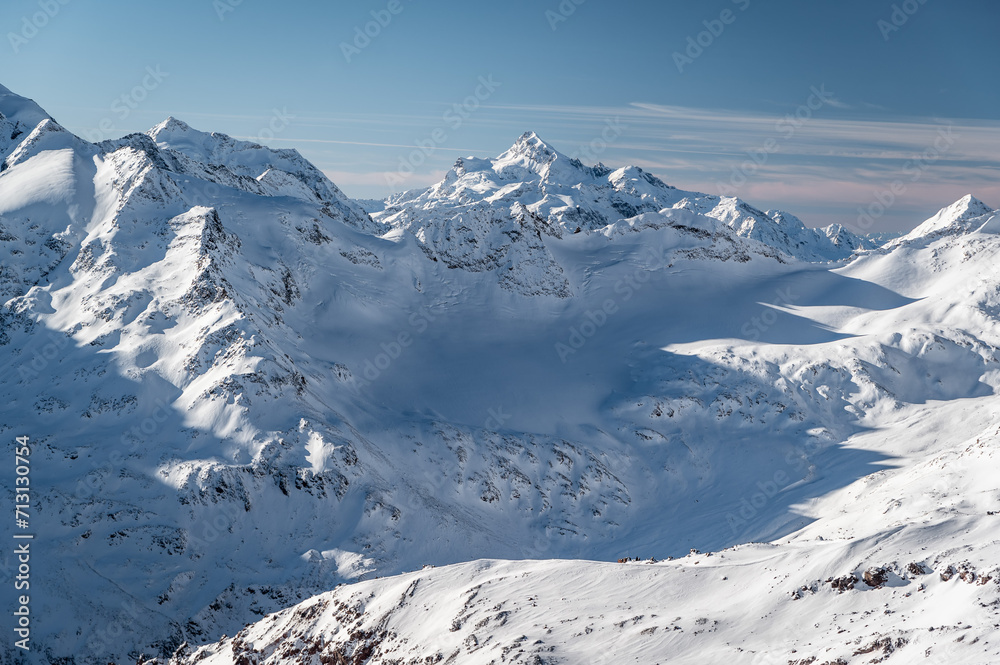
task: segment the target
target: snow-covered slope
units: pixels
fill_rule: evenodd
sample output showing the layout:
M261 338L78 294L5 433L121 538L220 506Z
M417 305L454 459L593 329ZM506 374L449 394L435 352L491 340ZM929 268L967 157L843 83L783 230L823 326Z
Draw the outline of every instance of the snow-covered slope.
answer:
M52 119L39 106L32 101L17 95L0 84L0 157L6 158L12 148L17 146L26 134L35 128L45 120Z
M171 117L151 130L147 135L174 160L176 170L194 175L204 180L266 196L288 196L336 210L337 215L345 222L364 231L373 232L379 229L359 205L350 200L325 176L295 150L274 150L254 143L236 140L223 134L200 132Z
M490 211L515 220L523 209L548 226L549 232L558 235L595 231L643 214L682 209L721 220L741 237L756 240L788 256L807 261L832 261L844 259L860 249L874 249L878 244L840 227L820 230L808 229L798 218L780 211L762 212L739 199L678 190L638 167L630 166L614 170L601 165L587 166L558 152L533 133L526 133L508 150L495 159L460 158L441 182L430 188L391 196L380 205L366 204L378 220L394 228L410 230L430 252L442 252L442 238L452 244L473 245L496 255L510 244Z
M927 242L943 236L963 233L982 228L995 215L995 211L972 195L967 195L950 206L944 208L931 218L919 225L909 233L890 242L890 247L917 242Z
M961 538L950 551L909 551L920 543L934 544L955 534L941 528L899 547L901 539L859 541L870 548L881 545L876 556L855 555L840 541L779 545L751 544L712 554L694 554L668 562L599 563L584 561L474 562L343 587L265 619L216 644L200 649L182 647L171 662L223 665L240 662L269 664L330 662L363 663L563 663L586 664L649 663L763 665L827 663L920 662L984 665L997 662L996 623L998 619L997 548L963 551Z
M699 652L724 654L725 642L762 655L767 640L738 642L736 633L758 629L758 616L803 616L799 653L833 661L835 633L825 623L827 579L876 566L991 566L992 455L998 362L997 237L988 219L845 259L865 244L837 229L808 236L792 216L743 210L741 201L688 196L637 170L582 167L528 135L497 161L464 160L451 185L402 196L373 219L298 155L195 130L173 119L145 133L93 145L71 135L28 101L5 92L0 112L22 130L7 147L0 179L0 431L31 437L36 568L32 570L33 636L41 661L93 663L171 656L186 663L199 646L346 582L407 573L334 592L357 616L350 631L329 617L284 615L252 630L254 648L293 639L268 627L286 619L342 650L393 632L403 663L469 648L491 636L503 646L536 633L537 614L551 632L506 652L527 662L536 639L553 650L539 662L590 662L567 650L617 644L617 608L633 588L642 608L675 589L685 640L663 642L667 622L628 647L640 662L657 662L663 643L691 662ZM418 618L425 603L438 617L456 611L449 587L507 576L488 597L490 608L520 598L519 574L551 577L536 607L484 632L486 615L448 632ZM712 586L716 614L707 614L693 588L679 583L685 563L656 564L605 579L619 564L565 563L725 550L752 541L772 542L725 554L739 587ZM959 633L905 634L899 610L848 639L890 635L941 649ZM412 581L423 574L418 613L386 615ZM905 601L921 616L933 617L954 585ZM888 596L845 594L844 611L882 612ZM986 627L983 595L954 601L970 625ZM220 661L256 662L227 643L203 652ZM576 588L609 595L557 607ZM817 589L785 610L792 588ZM373 661L350 652L346 662L394 662L383 650ZM730 623L712 633L696 620L719 618ZM539 563L470 563L480 559L547 560ZM979 474L974 485L955 481L964 468ZM759 606L727 601L757 595Z
M986 664L1000 661L996 628L1000 611L1000 490L1000 424L997 285L1000 238L985 229L941 235L928 246L903 245L893 252L873 253L832 272L795 272L778 308L811 324L799 327L786 318L748 339L673 343L661 349L674 358L656 368L652 358L632 366L632 383L656 388L620 401L634 422L648 420L636 443L659 473L659 506L644 502L644 516L633 515L646 538L616 540L618 557L641 557L643 562L539 561L479 561L346 586L256 623L214 646L181 649L174 663L368 662L555 663L825 663L916 662ZM661 451L686 447L689 466L675 456L662 467ZM767 455L789 434L790 452L766 462ZM739 471L723 482L722 468L730 456L738 459ZM669 545L684 542L708 550L683 556ZM667 507L682 502L690 520ZM679 559L652 563L669 552Z

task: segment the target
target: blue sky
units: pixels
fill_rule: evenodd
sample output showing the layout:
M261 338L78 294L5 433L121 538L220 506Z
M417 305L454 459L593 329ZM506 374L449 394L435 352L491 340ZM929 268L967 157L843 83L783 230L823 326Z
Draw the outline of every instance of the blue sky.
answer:
M993 0L719 0L703 1L511 0L500 3L404 0L263 3L258 0L180 0L167 4L109 0L7 0L0 8L2 85L36 100L68 128L90 139L107 138L147 129L171 114L194 126L300 150L353 197L382 197L392 189L425 186L440 178L458 156L500 154L525 130L534 130L561 152L612 165L639 164L680 188L736 194L763 208L784 208L813 226L837 222L865 230L907 229L968 192L1000 207L1000 88L997 83L999 5ZM354 40L365 28L373 36Z

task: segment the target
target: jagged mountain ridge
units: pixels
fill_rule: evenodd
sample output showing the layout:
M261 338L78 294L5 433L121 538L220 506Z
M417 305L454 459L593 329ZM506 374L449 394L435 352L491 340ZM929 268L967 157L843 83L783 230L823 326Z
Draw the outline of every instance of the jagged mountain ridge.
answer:
M617 169L585 165L558 152L531 131L521 136L510 149L494 159L460 158L441 182L427 189L411 191L389 197L383 202L366 204L378 220L392 227L407 229L418 237L430 253L448 253L449 247L442 247L439 236L460 236L460 243L484 246L496 252L502 249L491 229L497 226L496 220L482 221L482 209L509 210L514 218L522 208L546 223L553 235L596 231L646 213L658 213L664 210L687 210L720 220L742 238L753 239L788 256L807 261L832 261L846 259L858 250L875 248L880 243L855 235L843 227L810 230L795 216L779 211L764 212L735 197L722 197L678 190L635 165Z
M747 489L747 469L778 464L789 455L838 460L838 447L883 413L894 419L907 405L979 394L988 384L957 382L963 371L986 375L995 362L987 283L968 300L986 318L972 326L909 311L933 280L881 287L880 278L843 277L829 267L805 264L762 242L741 236L725 222L684 208L653 211L585 233L568 232L519 202L471 202L492 232L486 250L430 219L421 238L402 226L373 227L347 200L339 206L295 157L168 122L149 133L94 145L75 138L46 116L5 154L0 193L5 300L0 321L5 432L28 432L36 439L38 502L54 565L41 573L38 634L51 658L73 655L83 662L170 653L184 641L195 644L234 632L252 619L356 578L490 556L615 558L634 546L674 553L775 536L801 526L784 499L734 532L726 516ZM954 247L935 269L967 279L989 256L993 236L971 226L938 240ZM848 482L884 456L875 452L838 461L836 481L819 482L806 472L794 496L804 500ZM916 327L874 334L855 329L838 293L893 330L895 312ZM906 254L874 252L855 263L871 271ZM127 627L127 639L108 640L100 626ZM813 347L808 363L785 345ZM957 292L941 288L934 302L949 303Z
M14 94L0 84L0 106L4 109L0 113L0 152L5 158L10 149L19 143L19 139L50 117L36 104L32 101Z
M294 150L275 150L250 142L236 140L221 134L208 134L194 130L184 123L171 117L147 133L159 147L167 150L176 161L180 172L190 173L205 180L268 196L288 196L304 199L327 208L334 208L347 223L369 233L377 232L379 228L358 205L348 198L314 166Z

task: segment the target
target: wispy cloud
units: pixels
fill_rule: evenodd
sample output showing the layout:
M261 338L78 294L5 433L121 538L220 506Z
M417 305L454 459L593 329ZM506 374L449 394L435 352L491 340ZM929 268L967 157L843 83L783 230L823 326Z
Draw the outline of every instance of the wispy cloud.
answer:
M395 172L384 171L362 172L346 170L338 170L324 169L324 173L339 186L348 188L355 187L372 188L372 194L361 198L382 198L393 192L391 191L388 183L401 182L401 189L414 189L428 187L438 182L445 177L447 171L441 170L409 175L401 175Z
M308 143L339 145L406 149L411 150L415 149L414 145L352 141L295 138L289 138L277 137L269 141L273 143L283 142L290 143ZM434 149L450 152L461 153L465 155L486 154L482 149L466 148L455 148L437 147ZM258 140L257 137L234 136L233 138L249 140Z
M412 113L365 115L297 112L294 132L273 139L276 146L295 147L320 166L351 195L380 198L388 193L387 174L395 174L396 189L428 186L440 179L458 156L496 156L525 131L534 130L561 152L574 155L599 138L609 120L619 119L624 129L615 142L596 154L608 165L638 164L681 189L721 193L726 189L762 208L782 208L798 215L808 224L852 223L873 198L928 155L934 156L921 171L919 186L912 186L878 222L878 229L906 230L966 193L973 193L993 205L1000 205L1000 121L888 116L885 111L865 102L847 102L827 93L822 105L806 108L814 91L803 89L802 106L767 112L696 108L638 102L616 106L521 105L485 104L457 131L428 151L426 160L399 182L400 164L441 125L441 115L432 108L415 108ZM938 151L934 145L943 129L951 135L947 150ZM746 175L736 188L731 187L734 173ZM763 150L769 146L765 160L759 160ZM254 120L243 123L252 130Z
M801 213L807 223L822 224L835 222L851 224L879 191L902 178L907 181L919 165L919 186L912 186L880 223L885 228L906 229L920 222L923 217L969 192L999 204L1000 122L992 120L896 117L866 117L857 108L872 116L871 104L853 107L830 96L822 107L797 116L795 107L780 113L766 113L682 107L637 102L621 108L576 106L496 106L497 113L549 119L582 127L598 128L605 117L621 117L628 126L624 136L602 156L609 163L634 163L683 188L716 193L739 181L734 193L762 207L780 207ZM733 179L734 173L746 176Z

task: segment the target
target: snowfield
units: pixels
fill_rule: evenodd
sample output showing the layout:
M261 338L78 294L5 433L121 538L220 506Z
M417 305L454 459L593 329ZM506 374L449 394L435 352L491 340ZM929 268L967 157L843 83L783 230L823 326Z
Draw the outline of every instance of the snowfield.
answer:
M147 132L93 145L70 134L35 104L0 87L0 432L32 440L32 641L28 662L262 665L266 663L652 663L815 664L1000 662L1000 463L1000 223L997 211L969 195L899 238L856 236L840 226L815 231L784 211L762 211L738 199L681 191L640 169L582 165L528 132L496 159L463 158L438 185L376 202L353 202L300 154L202 132L172 118ZM12 556L0 560L8 607L14 604ZM0 654L15 657L13 631L3 630ZM12 468L4 479L13 506Z

